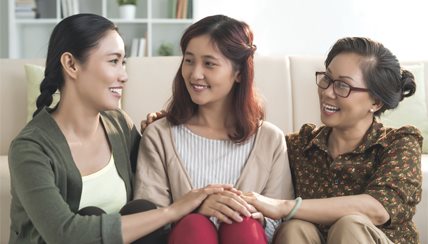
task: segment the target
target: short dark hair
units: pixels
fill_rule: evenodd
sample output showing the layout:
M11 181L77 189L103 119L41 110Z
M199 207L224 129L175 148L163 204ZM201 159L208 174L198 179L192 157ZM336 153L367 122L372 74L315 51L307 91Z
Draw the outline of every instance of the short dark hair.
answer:
M331 49L325 61L326 69L336 55L343 53L354 53L363 57L363 61L360 66L364 80L371 96L375 99L382 102L384 106L375 113L376 117L387 110L396 108L400 102L404 97L408 97L414 94L416 90L416 84L412 73L402 69L398 60L392 52L380 43L365 37L347 37L338 40Z
M40 85L40 94L37 99L36 103L37 109L34 113L33 117L42 109L51 105L53 98L52 96L57 90L61 90L64 84L64 79L60 60L63 53L70 52L79 62L84 63L88 57L89 51L98 45L99 40L103 38L109 30L113 30L118 31L117 26L109 20L101 16L93 14L75 14L64 19L55 26L50 37L45 67L44 78Z
M235 134L228 137L235 142L241 142L245 140L256 131L262 119L264 119L264 110L253 86L254 80L254 69L253 58L256 48L253 42L253 34L247 23L222 15L214 15L202 19L188 27L182 37L180 44L183 55L183 59L174 79L173 86L173 94L167 108L167 119L174 125L182 124L189 120L197 111L198 106L192 101L185 85L182 73L182 66L184 58L184 54L189 43L193 38L204 35L209 35L212 41L224 56L231 61L234 69L239 72L239 82L234 84L232 90L233 98L232 113L235 117Z

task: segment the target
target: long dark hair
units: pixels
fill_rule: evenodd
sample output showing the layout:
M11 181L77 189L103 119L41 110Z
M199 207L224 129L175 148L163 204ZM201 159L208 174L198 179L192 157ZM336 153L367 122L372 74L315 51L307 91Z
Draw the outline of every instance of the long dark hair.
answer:
M45 67L44 78L40 85L40 94L36 101L37 108L33 115L33 117L45 107L49 107L52 103L53 99L53 95L57 90L61 90L64 84L64 79L62 71L62 66L60 60L63 53L68 52L72 54L79 62L83 63L86 61L89 51L98 45L99 40L102 39L109 30L118 30L114 23L107 19L101 16L93 14L77 14L64 19L56 25L50 37Z
M232 62L234 69L239 72L239 77L240 81L235 83L232 89L233 102L232 112L235 116L235 132L229 135L230 139L238 143L244 141L256 131L260 123L264 118L264 110L261 105L253 86L254 81L254 69L253 58L256 48L253 42L253 34L248 25L245 23L223 15L216 15L204 18L193 24L186 30L181 39L180 45L183 56L181 63L183 65L184 54L191 39L203 35L209 35L212 41L218 48L223 55ZM198 105L193 102L186 88L184 79L182 75L182 65L180 65L173 82L173 94L167 108L167 119L174 125L182 124L188 121L197 111Z
M404 97L408 97L414 94L416 90L416 85L413 74L406 70L401 69L400 64L396 56L392 54L390 50L386 48L380 43L368 38L360 37L346 37L338 40L331 49L325 61L326 69L334 57L341 53L354 53L364 57L360 67L363 75L364 80L372 96L377 100L383 103L382 108L376 111L374 115L378 116L382 113L387 110L396 108L400 102Z

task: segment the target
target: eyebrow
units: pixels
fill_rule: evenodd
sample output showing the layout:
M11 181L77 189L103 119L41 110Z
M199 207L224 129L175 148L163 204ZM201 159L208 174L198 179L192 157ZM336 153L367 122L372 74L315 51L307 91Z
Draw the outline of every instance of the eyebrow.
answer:
M121 56L122 58L122 54L118 52L113 52L111 53L107 53L107 56L116 56L120 58Z
M352 77L348 76L340 76L337 78L343 79L347 79L354 80ZM327 69L327 73L332 74L331 70L328 68Z
M216 60L218 60L220 59L216 57L211 55L203 55L203 58L208 58ZM192 52L187 51L186 50L185 55L195 56Z

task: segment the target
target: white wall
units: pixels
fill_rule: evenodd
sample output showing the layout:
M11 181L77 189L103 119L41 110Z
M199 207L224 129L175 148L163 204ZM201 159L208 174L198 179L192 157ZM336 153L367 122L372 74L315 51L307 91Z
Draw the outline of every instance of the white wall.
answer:
M423 0L281 0L195 0L195 12L196 19L215 14L224 14L246 22L253 28L258 55L326 55L330 47L339 38L346 36L366 36L381 42L401 59L428 58L428 1Z
M401 59L428 58L428 1L424 0L194 0L194 10L196 19L215 14L224 14L247 22L253 29L255 36L255 43L258 47L257 54L262 55L325 55L330 47L338 38L346 36L367 36L380 41ZM0 57L5 58L8 54L7 45L8 39L7 35L8 21L7 17L8 1L0 0Z

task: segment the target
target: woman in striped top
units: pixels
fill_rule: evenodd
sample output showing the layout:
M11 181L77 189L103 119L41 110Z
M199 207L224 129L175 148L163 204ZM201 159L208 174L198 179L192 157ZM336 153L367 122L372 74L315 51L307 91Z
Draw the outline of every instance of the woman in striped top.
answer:
M215 183L231 184L240 191L251 191L272 197L289 199L293 198L293 190L287 156L284 136L279 128L263 120L264 111L253 88L253 56L256 48L253 44L253 34L247 24L222 15L217 15L204 18L188 28L181 39L183 58L173 83L173 94L167 109L167 116L154 122L146 128L140 146L137 167L135 197L149 200L161 207L168 206L192 189ZM273 233L277 222L265 218L243 200L238 192L225 191L221 193L210 195L193 214L188 215L175 224L169 238L169 243L238 243L266 243Z

